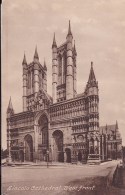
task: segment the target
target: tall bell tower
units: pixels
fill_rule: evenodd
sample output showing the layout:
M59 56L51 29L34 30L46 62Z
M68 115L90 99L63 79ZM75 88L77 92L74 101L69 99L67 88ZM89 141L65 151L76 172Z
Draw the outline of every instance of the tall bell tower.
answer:
M36 110L38 106L39 102L36 101L40 100L40 97L37 97L41 94L39 93L44 93L47 97L47 68L45 60L44 59L44 64L42 65L39 60L38 52L37 51L37 47L36 47L34 55L33 60L30 64L27 64L26 57L24 53L24 58L22 63L23 69L23 111L32 110ZM41 101L42 103L42 100Z
M70 21L69 22L68 33L65 42L59 46L57 46L55 37L55 33L54 36L52 47L52 89L53 103L54 103L70 99L75 97L76 93L76 58L77 54L75 44L75 42L73 46L73 34L72 36Z

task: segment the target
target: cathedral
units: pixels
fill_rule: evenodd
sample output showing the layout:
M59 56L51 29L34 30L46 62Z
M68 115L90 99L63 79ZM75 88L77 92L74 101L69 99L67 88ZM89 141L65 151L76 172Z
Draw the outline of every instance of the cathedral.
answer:
M93 62L91 64L89 76L85 89L82 94L77 94L77 53L69 20L68 32L65 40L63 44L57 45L55 35L54 36L52 46L52 98L47 92L47 66L45 60L42 65L39 60L39 56L36 47L33 62L28 64L25 55L22 63L23 75L23 111L19 113L15 113L12 104L11 97L7 110L7 147L9 154L9 159L12 161L28 162L27 161L35 162L46 161L50 162L85 163L99 163L103 161L120 158L121 154L122 139L119 130L117 121L112 125L99 126L99 93L98 82L96 79L94 71Z

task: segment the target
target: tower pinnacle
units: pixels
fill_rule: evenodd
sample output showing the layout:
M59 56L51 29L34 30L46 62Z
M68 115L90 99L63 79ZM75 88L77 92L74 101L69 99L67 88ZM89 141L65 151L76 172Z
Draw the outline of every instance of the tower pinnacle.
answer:
M89 78L88 82L90 83L94 81L96 82L96 80L93 68L93 62L91 62L91 67L90 71Z
M12 104L11 98L10 96L9 105L8 103L7 113L10 113L8 112L14 113L13 107Z
M87 87L97 87L98 89L98 81L97 83L96 78L94 72L93 66L93 62L91 62L91 65L89 77L87 84Z
M93 67L93 62L91 60L91 67Z
M55 32L54 34L53 41L52 48L55 47L57 47L55 36Z
M118 128L118 123L116 119L116 131Z
M108 131L107 123L105 129L106 131L106 135L107 133L107 129Z
M35 49L34 59L40 60L39 59L39 58L37 50L37 45Z
M47 69L45 58L44 59L44 70L48 70Z
M70 20L69 21L69 26L68 31L68 35L72 35L71 29Z
M22 64L27 64L25 53L24 51L24 56Z

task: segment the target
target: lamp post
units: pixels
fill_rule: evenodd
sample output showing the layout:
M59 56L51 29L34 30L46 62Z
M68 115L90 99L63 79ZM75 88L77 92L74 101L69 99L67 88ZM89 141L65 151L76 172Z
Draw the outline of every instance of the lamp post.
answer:
M49 160L48 162L49 158L49 151L48 148L46 152L47 156L47 169L49 166Z

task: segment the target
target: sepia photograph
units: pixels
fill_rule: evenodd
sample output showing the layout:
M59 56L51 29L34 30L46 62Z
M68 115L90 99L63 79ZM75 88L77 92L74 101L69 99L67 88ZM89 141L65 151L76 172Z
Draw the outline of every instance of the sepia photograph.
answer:
M2 75L1 84L2 91L1 110L2 121L1 128L1 175L2 195L125 195L125 0L10 0L3 0L1 7L1 37L2 41L1 52L2 56L1 77Z

